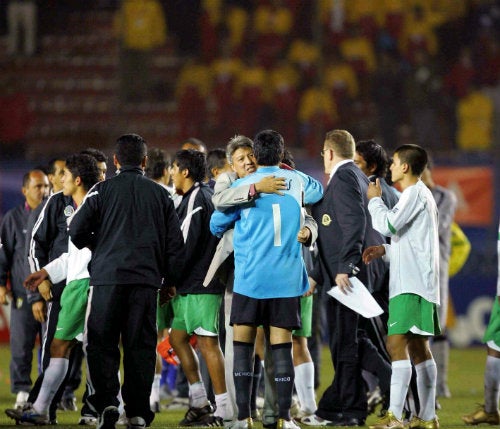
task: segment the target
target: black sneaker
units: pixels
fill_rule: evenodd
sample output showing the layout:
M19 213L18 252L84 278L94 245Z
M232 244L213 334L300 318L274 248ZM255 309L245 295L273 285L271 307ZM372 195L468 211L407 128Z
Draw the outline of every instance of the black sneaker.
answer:
M211 415L207 415L203 417L202 417L199 422L195 424L195 426L212 427L224 427L224 421L222 417L218 416Z
M47 415L38 413L33 407L31 403L26 403L22 409L6 409L5 412L8 416L16 421L16 425L20 424L39 425L49 425L49 419Z
M119 418L120 413L116 406L107 406L103 411L101 415L99 416L97 424L96 429L115 429L115 425Z
M189 408L184 417L179 423L179 426L183 427L196 426L205 426L210 427L223 426L223 419L219 417L213 416L214 410L211 404L205 406L200 408L192 407Z

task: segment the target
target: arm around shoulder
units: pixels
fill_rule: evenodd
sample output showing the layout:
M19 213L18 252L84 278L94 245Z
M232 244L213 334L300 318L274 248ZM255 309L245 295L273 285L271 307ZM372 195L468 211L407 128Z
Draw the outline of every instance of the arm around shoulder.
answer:
M217 180L214 189L214 193L212 197L212 201L215 209L222 211L228 210L230 208L249 201L249 197L250 185L243 185L235 187L231 187L236 180L236 176L235 173L222 173Z

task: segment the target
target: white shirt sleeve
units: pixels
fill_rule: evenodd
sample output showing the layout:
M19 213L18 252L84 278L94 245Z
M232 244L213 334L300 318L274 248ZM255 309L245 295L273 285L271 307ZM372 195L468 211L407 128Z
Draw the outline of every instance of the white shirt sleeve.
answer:
M423 208L423 204L419 197L417 189L413 186L404 191L397 203L390 211L379 196L371 199L368 206L372 219L373 227L382 234L388 237L393 236L413 219Z
M65 279L66 279L68 270L68 252L65 252L55 259L49 263L44 267L48 274L52 283L58 283Z

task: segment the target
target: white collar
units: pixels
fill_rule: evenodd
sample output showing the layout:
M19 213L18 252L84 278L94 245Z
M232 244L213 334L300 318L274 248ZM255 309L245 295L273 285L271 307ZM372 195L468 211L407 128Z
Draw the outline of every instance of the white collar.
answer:
M331 180L334 175L341 166L351 162L354 162L353 159L346 159L337 163L333 168L330 174L330 179L328 180Z

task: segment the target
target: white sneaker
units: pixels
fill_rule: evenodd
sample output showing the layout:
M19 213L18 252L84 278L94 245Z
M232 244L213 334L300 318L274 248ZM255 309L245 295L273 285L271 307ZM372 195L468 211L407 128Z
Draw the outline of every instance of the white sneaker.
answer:
M303 417L301 420L301 424L309 426L327 426L331 421L324 419L323 419L319 417L314 414L311 414L313 415Z
M85 414L81 416L78 422L78 425L87 426L96 426L97 422L97 417L93 415L89 414Z
M292 420L287 420L279 418L277 422L277 429L302 429L294 422L293 418Z
M128 429L139 429L146 428L146 424L145 420L141 417L137 416L138 417L132 417L128 419L127 428Z
M125 412L123 411L120 415L120 416L117 422L115 423L118 425L128 425L129 421L129 419L127 417Z
M164 408L167 410L181 410L188 409L189 407L189 398L177 397L176 397Z
M226 428L237 429L253 429L254 427L253 421L251 417L250 417L243 420L237 420L231 425L225 425Z
M304 419L308 420L314 417L314 412L309 411L300 409L295 415L292 415L292 417L295 421L300 423Z
M25 391L19 391L17 394L15 403L14 408L18 409L22 409L26 404L29 396L29 393Z

